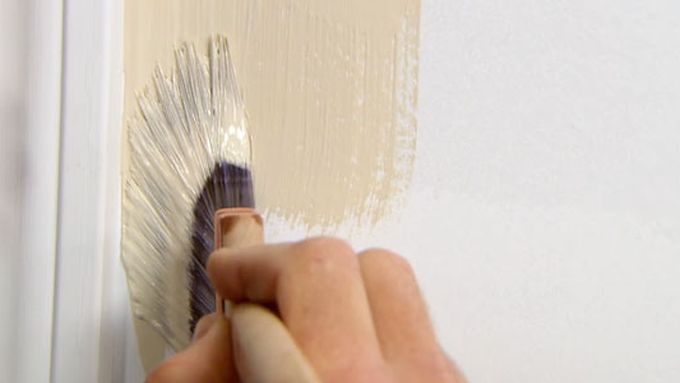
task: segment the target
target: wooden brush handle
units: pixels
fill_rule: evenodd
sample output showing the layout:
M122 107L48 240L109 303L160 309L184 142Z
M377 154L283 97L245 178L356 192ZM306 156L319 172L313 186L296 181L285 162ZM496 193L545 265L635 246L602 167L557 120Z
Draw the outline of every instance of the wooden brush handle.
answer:
M240 378L243 383L268 383L272 382L283 383L321 383L311 366L282 322L269 310L257 304L244 303L234 306L232 313L232 340L236 367Z
M257 304L246 303L235 306L231 312L233 350L237 369L242 382L247 383L264 382L297 383L321 383L304 355L300 350L280 319L269 310ZM216 248L226 247L233 248L247 247L262 244L264 240L262 218L252 209L244 208L220 209L215 215L215 240ZM224 299L216 293L217 312L224 316Z

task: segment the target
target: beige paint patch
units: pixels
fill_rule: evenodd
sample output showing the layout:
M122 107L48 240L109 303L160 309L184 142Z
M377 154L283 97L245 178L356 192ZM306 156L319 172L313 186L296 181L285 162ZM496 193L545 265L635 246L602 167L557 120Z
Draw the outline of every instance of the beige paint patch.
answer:
M416 124L414 110L416 102L419 0L309 0L267 1L210 0L196 1L172 0L128 0L125 12L125 120L137 113L135 94L151 83L152 70L158 63L168 71L174 66L173 53L179 42L192 42L206 51L209 36L219 33L229 38L239 80L249 113L254 155L253 165L257 206L266 214L274 214L294 223L325 230L349 222L354 226L374 224L389 211L410 179L415 142Z
M179 43L190 42L207 54L208 37L221 33L229 38L239 80L249 114L254 155L253 162L257 207L266 215L322 231L330 230L343 224L354 227L374 224L390 211L407 185L411 175L416 131L415 108L416 103L419 0L281 0L200 0L127 0L125 6L124 45L124 112L126 121L137 114L136 95L150 85L154 66L161 65L168 74L174 66L173 54ZM163 358L165 349L163 340L144 322L135 320L143 366L147 371ZM127 173L127 152L123 169Z

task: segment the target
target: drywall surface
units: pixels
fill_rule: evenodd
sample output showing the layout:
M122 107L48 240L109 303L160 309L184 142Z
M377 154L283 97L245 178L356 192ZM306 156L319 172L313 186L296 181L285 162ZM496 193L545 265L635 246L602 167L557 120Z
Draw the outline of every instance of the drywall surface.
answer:
M357 248L378 245L395 249L410 259L421 282L445 350L460 364L472 382L680 382L680 199L680 32L680 3L669 1L598 0L594 1L422 1L418 136L412 186L397 212L370 231L357 233L352 241ZM315 231L275 217L266 222L269 241L296 239Z
M396 197L406 188L411 174L415 139L415 117L419 0L343 1L322 0L250 1L219 1L144 0L126 2L125 19L125 118L132 117L136 109L134 94L150 84L154 67L160 64L168 74L173 70L173 51L182 42L193 42L201 52L207 52L208 38L218 33L227 36L250 118L254 158L253 164L257 205L262 211L308 227L335 227L350 220L352 224L374 224L394 207Z
M385 223L371 236L356 241L356 246L379 245L397 248L413 262L429 302L444 347L461 365L472 382L680 382L680 125L680 2L602 0L590 1L470 1L424 0L422 8L418 142L413 185L399 219Z

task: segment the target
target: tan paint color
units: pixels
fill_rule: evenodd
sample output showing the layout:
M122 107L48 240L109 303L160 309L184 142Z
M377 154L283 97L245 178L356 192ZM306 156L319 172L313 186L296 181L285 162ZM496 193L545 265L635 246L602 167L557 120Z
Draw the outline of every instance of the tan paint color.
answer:
M126 4L124 33L125 121L137 113L135 94L151 84L152 71L159 63L168 73L174 65L173 52L180 42L192 42L205 54L209 35L222 34L229 38L237 73L249 113L254 155L253 163L257 206L261 211L310 228L331 229L343 223L371 226L388 213L409 181L415 145L419 0L269 0L199 0L127 0ZM145 367L150 368L162 354L142 351ZM155 343L147 338L147 347Z
M208 36L218 33L228 36L250 118L253 143L257 206L264 212L274 213L307 226L333 227L349 219L367 224L373 224L389 210L392 197L405 187L410 177L416 126L414 112L416 92L419 1L415 0L355 0L223 1L135 0L126 2L125 21L125 120L136 112L135 94L149 85L154 66L160 63L168 72L173 66L173 49L183 41L194 42L199 49L207 49Z

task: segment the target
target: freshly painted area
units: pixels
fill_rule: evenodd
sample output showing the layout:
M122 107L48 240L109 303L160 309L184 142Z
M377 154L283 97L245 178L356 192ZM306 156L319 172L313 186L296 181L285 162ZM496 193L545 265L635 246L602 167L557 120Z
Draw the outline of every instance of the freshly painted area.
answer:
M344 1L320 0L253 1L203 1L198 3L175 0L127 1L125 15L125 109L127 118L134 117L136 110L135 94L148 86L155 65L172 68L174 47L183 42L195 43L201 51L206 52L208 38L217 33L225 35L229 40L250 120L254 157L253 165L257 206L269 217L275 216L291 223L329 230L344 224L372 226L389 212L406 188L411 175L416 128L415 116L419 6L419 0Z
M207 60L208 39L216 34L227 36L248 113L253 155L252 161L257 207L270 221L285 222L289 226L302 226L309 230L330 232L342 227L358 233L361 227L373 227L401 201L411 176L416 130L417 59L419 4L418 0L381 1L370 3L358 0L343 2L323 0L253 1L206 1L198 4L181 1L126 1L124 28L125 125L132 126L139 118L138 99L141 92L153 92L150 86L154 68L161 66L166 74L173 73L175 49L182 43L192 43ZM164 343L152 335L145 323L137 322L142 358L147 370L164 356ZM129 148L124 147L124 178L129 179Z

